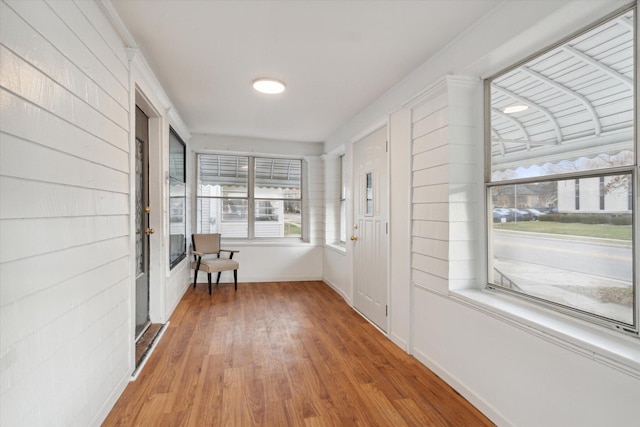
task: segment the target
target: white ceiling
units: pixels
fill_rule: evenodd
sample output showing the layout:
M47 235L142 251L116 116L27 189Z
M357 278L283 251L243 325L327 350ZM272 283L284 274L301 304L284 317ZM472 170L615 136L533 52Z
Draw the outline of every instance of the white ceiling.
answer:
M222 134L296 141L322 141L467 29L501 1L495 0L353 1L228 1L185 0L112 0L115 9L133 37L192 134ZM283 80L288 85L285 94L271 96L257 94L250 86L255 78L267 76Z

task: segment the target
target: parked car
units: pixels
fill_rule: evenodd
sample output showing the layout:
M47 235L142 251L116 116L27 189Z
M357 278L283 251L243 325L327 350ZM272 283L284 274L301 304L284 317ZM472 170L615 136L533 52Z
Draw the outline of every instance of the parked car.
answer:
M527 208L526 210L531 214L532 218L532 220L538 220L540 216L545 215L547 214L537 209L531 208Z
M513 213L507 208L494 208L493 211L493 222L496 223L507 222L511 222L513 221L515 217Z
M531 221L532 217L531 213L526 210L522 209L519 209L513 208L511 209L510 209L514 216L516 222L517 221Z

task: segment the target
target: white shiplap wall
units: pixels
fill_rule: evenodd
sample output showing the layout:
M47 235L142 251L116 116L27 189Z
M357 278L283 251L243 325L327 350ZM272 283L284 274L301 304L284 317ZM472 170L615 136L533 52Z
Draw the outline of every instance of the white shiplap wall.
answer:
M325 173L323 159L319 156L310 156L305 158L308 169L308 179L307 183L308 187L308 205L307 203L308 211L309 242L313 245L320 245L324 244L325 215L325 185L324 181Z
M481 133L478 128L477 104L481 85L477 80L448 76L433 87L412 106L413 128L412 168L413 172L413 195L412 272L414 285L447 294L450 289L475 288L479 244L478 225L484 218L482 203L478 203L478 187L482 181L478 174L482 169Z
M0 2L0 295L1 370L0 424L8 426L27 425L90 425L101 421L95 419L129 375L130 339L129 216L129 65L122 43L94 2L52 1L7 1Z

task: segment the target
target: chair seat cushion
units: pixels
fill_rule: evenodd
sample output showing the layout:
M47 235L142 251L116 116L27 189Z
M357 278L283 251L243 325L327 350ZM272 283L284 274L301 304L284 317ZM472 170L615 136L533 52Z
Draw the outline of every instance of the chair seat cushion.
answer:
M234 260L226 258L213 258L211 259L202 259L200 266L199 271L203 271L209 273L225 271L230 270L237 270L239 267L239 263ZM192 269L195 269L197 266L197 262L192 262Z

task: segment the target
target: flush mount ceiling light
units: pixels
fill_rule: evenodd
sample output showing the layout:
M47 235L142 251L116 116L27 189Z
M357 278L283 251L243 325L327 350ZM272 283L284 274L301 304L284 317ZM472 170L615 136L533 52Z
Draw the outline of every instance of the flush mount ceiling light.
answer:
M277 94L282 93L285 89L285 84L279 80L268 78L260 78L253 81L253 87L256 91L267 94Z
M514 105L512 106L507 107L502 111L506 114L511 114L524 111L530 108L526 105Z

